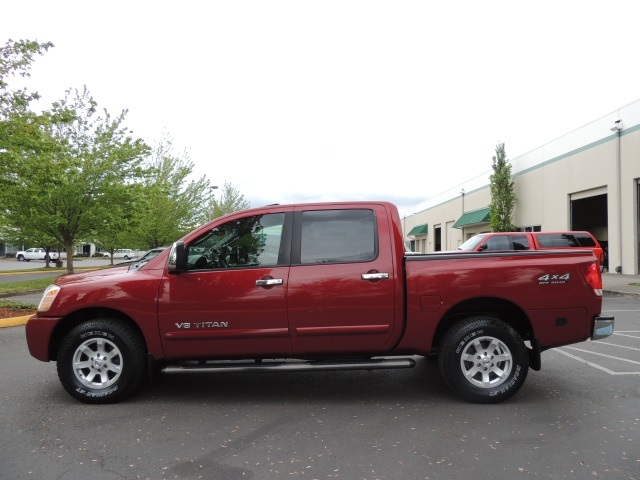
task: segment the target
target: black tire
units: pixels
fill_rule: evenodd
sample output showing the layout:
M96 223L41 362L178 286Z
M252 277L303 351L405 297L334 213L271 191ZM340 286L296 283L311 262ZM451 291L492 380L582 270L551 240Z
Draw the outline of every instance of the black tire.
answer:
M131 326L118 320L109 318L99 318L79 324L65 336L58 351L57 360L58 376L64 388L70 395L83 402L93 404L113 403L128 397L143 382L146 369L146 347L141 335Z
M17 258L18 261L24 261L24 257L23 255L19 255Z
M466 319L454 325L444 336L438 356L440 371L445 381L454 392L466 400L477 403L496 403L506 400L517 392L525 381L529 367L529 357L526 346L517 331L501 320L490 317L479 316Z

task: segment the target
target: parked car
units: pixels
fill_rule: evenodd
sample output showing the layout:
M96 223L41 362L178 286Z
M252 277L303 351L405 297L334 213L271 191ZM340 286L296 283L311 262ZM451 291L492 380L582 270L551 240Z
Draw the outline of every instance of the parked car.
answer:
M614 317L602 314L602 278L592 251L585 250L472 253L455 252L405 256L399 211L389 202L350 202L268 206L229 214L204 224L138 268L124 267L60 276L45 291L36 313L25 326L30 355L42 361L56 361L60 382L70 395L88 404L120 401L147 384L145 378L159 371L169 374L228 372L341 370L350 369L409 368L416 365L412 356L437 354L441 374L451 389L465 399L485 404L506 400L523 385L529 369L540 370L542 350L606 337L613 333Z
M126 260L132 259L136 257L136 251L132 249L116 249L113 254L113 258L123 258ZM111 258L111 253L107 251L108 252L103 252L103 256L106 258Z
M458 250L478 252L487 251L526 250L538 250L585 249L591 250L599 261L602 270L605 264L605 255L602 247L592 234L586 231L568 231L566 232L499 232L479 234L472 237L460 246Z
M31 248L24 251L18 251L16 254L16 259L19 261L45 260L47 255L45 248ZM50 261L58 261L58 253L54 251L50 251L48 255Z

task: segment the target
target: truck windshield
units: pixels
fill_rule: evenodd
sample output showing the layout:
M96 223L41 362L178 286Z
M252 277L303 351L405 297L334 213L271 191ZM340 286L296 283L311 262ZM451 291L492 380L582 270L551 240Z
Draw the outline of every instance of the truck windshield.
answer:
M469 251L473 251L482 241L485 237L485 235L477 235L472 237L468 240L458 247L458 250Z

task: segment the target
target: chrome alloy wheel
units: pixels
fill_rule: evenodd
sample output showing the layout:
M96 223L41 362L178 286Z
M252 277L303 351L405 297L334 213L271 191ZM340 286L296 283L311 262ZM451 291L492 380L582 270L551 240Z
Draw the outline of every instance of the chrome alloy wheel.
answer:
M78 381L87 387L94 389L103 389L112 386L118 379L122 373L123 363L122 354L116 345L107 339L99 338L91 338L78 346L73 356L73 370Z
M508 379L513 365L513 361L511 353L508 347L502 342L496 338L487 336L477 338L466 345L460 359L460 363L463 375L472 385L483 388L493 388L500 385Z

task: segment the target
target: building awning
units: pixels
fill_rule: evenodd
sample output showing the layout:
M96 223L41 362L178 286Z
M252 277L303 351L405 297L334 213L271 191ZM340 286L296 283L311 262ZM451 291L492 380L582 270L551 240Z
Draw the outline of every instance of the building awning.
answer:
M407 235L407 236L426 235L427 235L428 231L428 224L424 224L422 225L418 225L412 228L408 234Z
M490 216L489 212L490 208L489 207L465 213L457 220L453 226L453 228L462 228L482 224L486 224L490 223Z

